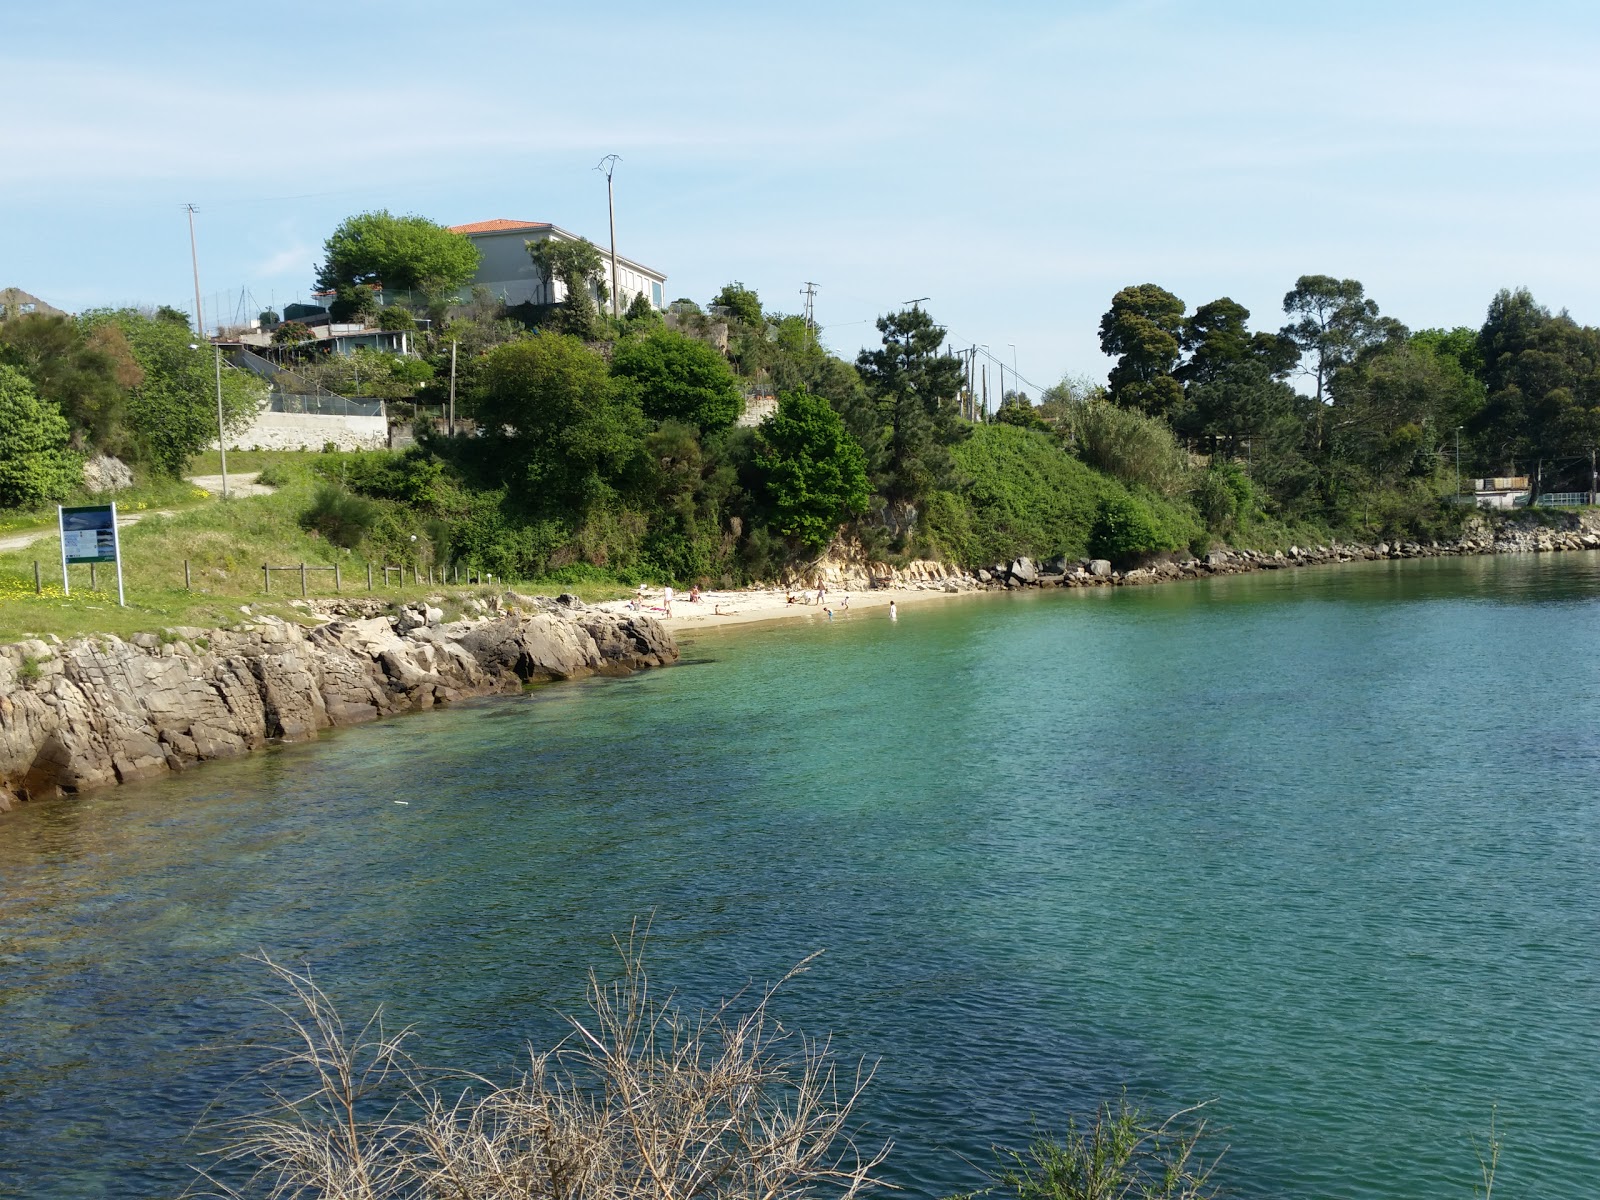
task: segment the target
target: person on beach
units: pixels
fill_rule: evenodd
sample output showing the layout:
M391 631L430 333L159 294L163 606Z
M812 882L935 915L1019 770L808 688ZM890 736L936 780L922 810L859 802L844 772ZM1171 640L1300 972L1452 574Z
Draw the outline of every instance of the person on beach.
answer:
M849 605L849 595L845 593L841 607L841 612L847 612Z
M825 589L823 584L819 582L816 595L816 603L820 606L825 604Z
M664 615L670 618L672 614L671 609L674 593L673 589L669 584L663 588L663 607Z
M786 605L794 605L796 602L796 598L792 592L788 592L786 595Z
M829 622L832 622L833 618L833 613L832 609L828 607L824 607L824 611Z
M690 603L699 603L701 600L701 593L697 584L692 586L688 599Z
M891 600L888 606L888 616L891 621L897 621L897 610L895 601Z

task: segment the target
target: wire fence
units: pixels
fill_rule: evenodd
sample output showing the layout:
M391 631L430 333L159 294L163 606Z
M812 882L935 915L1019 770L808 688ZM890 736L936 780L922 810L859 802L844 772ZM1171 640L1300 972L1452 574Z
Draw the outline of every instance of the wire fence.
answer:
M265 380L271 388L269 411L296 414L382 417L386 414L383 400L356 400L336 393L297 373L241 346L232 352L230 359L234 365Z

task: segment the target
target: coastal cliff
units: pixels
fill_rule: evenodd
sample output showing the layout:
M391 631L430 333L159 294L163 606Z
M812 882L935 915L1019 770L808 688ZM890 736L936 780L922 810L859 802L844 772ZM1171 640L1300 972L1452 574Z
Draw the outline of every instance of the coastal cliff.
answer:
M603 611L566 596L553 600L506 594L480 615L444 624L440 610L417 604L392 615L332 619L310 627L273 617L254 617L230 629L179 628L123 639L101 635L58 641L35 640L0 647L0 811L17 803L147 778L213 759L236 756L276 741L310 738L320 731L476 696L515 692L527 683L597 674L621 674L676 662L678 647L659 623L647 616Z

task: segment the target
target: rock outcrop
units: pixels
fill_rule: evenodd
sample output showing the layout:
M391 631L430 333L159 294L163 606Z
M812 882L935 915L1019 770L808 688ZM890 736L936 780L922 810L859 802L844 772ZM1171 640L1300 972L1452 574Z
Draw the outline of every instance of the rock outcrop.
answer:
M199 762L243 754L273 741L311 738L321 731L476 696L515 691L530 682L665 666L678 659L677 646L663 627L649 616L595 610L566 595L554 601L508 594L484 616L443 624L440 610L417 604L395 615L337 618L309 627L271 617L252 618L232 629L177 628L124 640L106 636L37 640L0 647L0 811L22 800L76 792L185 769Z

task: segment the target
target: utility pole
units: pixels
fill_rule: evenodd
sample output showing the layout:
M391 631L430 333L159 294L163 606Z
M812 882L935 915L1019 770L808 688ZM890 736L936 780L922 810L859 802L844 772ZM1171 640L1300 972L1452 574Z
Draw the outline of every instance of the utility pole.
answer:
M1008 344L1013 351L1013 365L1014 389L1020 393L1020 373L1017 367L1017 348L1015 344Z
M198 210L193 203L186 203L184 207L188 215L188 224L191 243L191 255L196 305L195 323L197 339L204 337L200 287L199 282L195 236L193 217Z
M810 340L815 343L815 329L814 300L818 285L810 281L806 281L801 293L804 298L804 319Z
M451 367L449 385L449 405L448 424L449 436L454 437L456 432L455 411L457 342L453 340L451 344Z
M617 261L613 188L612 178L615 164L620 160L620 156L610 153L602 159L595 169L605 174L608 196L608 211L610 226L611 300L612 316L616 317L618 313L619 277Z
M1458 498L1461 492L1460 485L1460 434L1462 427L1458 425L1455 430L1456 454L1455 474L1456 476L1456 492Z
M984 416L987 417L989 407L988 400L987 373L987 362L982 365L982 408Z

